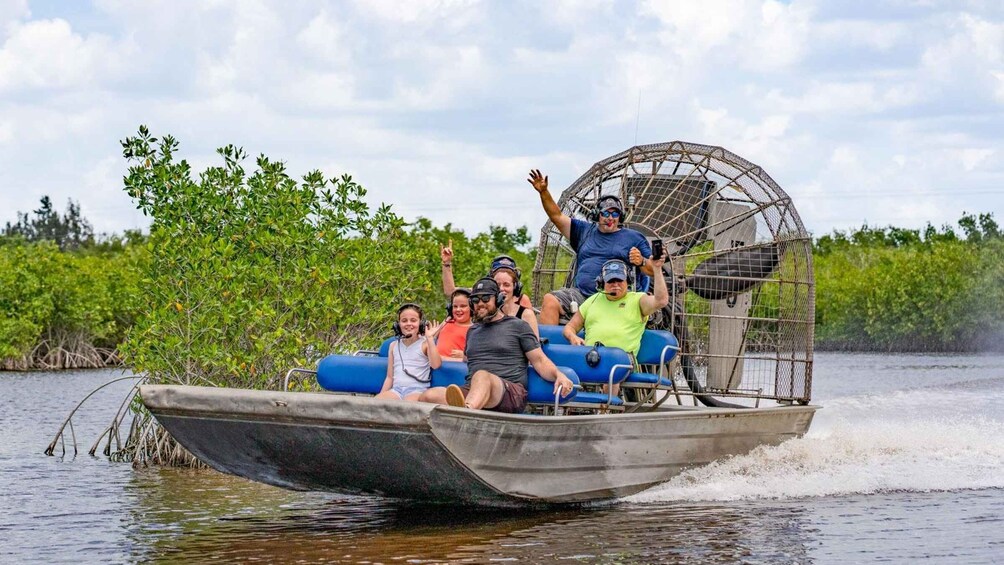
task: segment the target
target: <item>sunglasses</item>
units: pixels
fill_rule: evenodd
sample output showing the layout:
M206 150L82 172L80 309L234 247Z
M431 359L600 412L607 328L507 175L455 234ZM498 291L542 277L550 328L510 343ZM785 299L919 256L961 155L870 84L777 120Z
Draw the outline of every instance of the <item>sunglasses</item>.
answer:
M605 218L609 218L611 217L616 219L620 217L620 212L616 210L605 210L601 212L600 211L600 215Z
M476 305L480 302L488 303L488 302L494 295L472 295L469 300L471 305Z

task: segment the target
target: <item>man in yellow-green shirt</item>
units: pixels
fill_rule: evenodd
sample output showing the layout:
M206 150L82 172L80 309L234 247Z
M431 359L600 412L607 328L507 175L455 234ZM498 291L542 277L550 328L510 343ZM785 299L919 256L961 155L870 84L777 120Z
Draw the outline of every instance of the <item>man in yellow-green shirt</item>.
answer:
M656 273L652 295L639 292L628 292L630 278L627 265L623 261L616 259L604 263L597 281L597 291L582 304L563 330L564 337L573 345L591 344L599 342L606 346L620 348L635 356L638 352L648 317L654 312L668 304L669 298L666 283L660 272L666 257L664 252L662 257L650 259ZM585 339L578 337L577 332L585 326Z

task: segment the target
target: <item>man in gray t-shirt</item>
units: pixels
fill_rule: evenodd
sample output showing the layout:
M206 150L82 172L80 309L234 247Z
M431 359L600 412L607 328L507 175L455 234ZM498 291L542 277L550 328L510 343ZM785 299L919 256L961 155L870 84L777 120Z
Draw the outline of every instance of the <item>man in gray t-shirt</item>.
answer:
M467 380L469 386L472 377L478 370L484 370L506 380L526 387L528 362L525 353L542 347L528 323L515 317L503 316L497 320L475 324L468 330L465 352L469 368Z
M527 398L527 365L532 363L536 371L545 379L555 383L555 392L560 388L562 395L568 395L574 385L544 354L536 337L525 321L505 315L499 307L505 297L494 280L486 277L477 281L471 291L470 300L474 324L468 332L465 353L469 366L469 372L465 386L434 387L423 393L420 400L476 409L485 409L518 414L524 410Z

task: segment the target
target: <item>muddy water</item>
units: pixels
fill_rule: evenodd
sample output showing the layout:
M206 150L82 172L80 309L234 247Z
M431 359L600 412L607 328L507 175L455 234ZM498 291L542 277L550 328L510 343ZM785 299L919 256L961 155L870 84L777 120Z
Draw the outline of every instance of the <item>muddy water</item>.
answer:
M819 354L813 400L824 406L807 437L687 473L667 484L615 503L556 511L521 512L420 506L370 499L285 491L208 471L134 468L85 454L132 384L127 381L113 384L86 403L74 421L81 454L47 458L42 452L72 405L98 385L122 374L114 371L42 373L0 373L0 562L331 562L364 563L504 562L645 563L684 561L700 562L825 563L872 561L997 562L1004 560L1004 356L969 356Z

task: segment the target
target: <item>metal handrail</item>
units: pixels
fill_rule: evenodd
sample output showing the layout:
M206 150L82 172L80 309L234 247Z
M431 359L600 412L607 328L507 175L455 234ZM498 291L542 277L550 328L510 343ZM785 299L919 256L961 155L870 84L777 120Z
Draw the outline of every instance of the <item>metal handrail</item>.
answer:
M311 374L316 376L316 371L300 368L292 368L286 373L283 384L283 390L284 392L289 390L289 382L290 378L294 373L298 373Z

